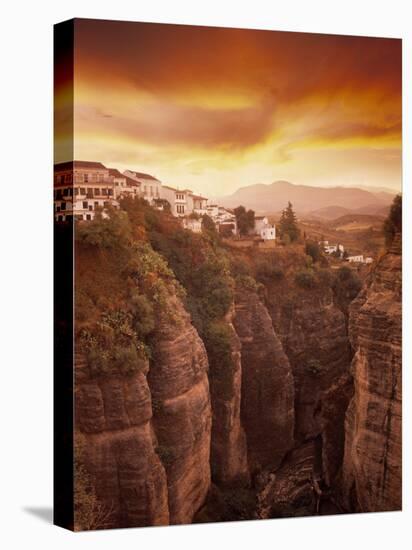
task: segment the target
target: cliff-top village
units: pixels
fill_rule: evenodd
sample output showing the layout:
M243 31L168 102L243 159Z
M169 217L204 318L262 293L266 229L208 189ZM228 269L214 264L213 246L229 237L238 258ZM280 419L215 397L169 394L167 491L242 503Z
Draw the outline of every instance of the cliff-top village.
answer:
M235 237L239 236L237 220L233 209L226 208L215 203L209 203L208 198L195 193L189 189L179 189L165 184L150 174L128 170L121 173L118 169L108 168L99 162L89 161L76 161L54 164L54 216L56 222L64 222L73 218L79 221L92 221L97 211L106 217L108 206L119 210L121 198L136 197L144 199L153 207L159 210L170 209L171 214L180 219L183 227L197 233L202 232L202 218L207 215L212 219L218 232L226 236ZM372 263L374 259L360 254L349 256L341 243L331 244L327 241L322 240L318 243L325 254L353 263ZM254 226L248 237L276 243L276 225L270 223L267 216L254 216Z

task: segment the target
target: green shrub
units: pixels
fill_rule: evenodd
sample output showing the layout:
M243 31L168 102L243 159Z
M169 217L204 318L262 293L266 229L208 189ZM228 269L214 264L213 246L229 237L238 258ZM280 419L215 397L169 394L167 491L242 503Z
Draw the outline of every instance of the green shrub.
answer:
M300 287L306 289L311 289L315 287L316 285L316 280L314 275L312 271L307 269L306 270L302 270L298 272L295 276L295 283Z
M305 253L312 258L313 262L316 263L319 259L321 255L321 251L319 246L317 242L311 241L307 241L305 247Z
M153 307L152 305L146 296L135 291L130 298L129 304L132 314L132 327L140 338L144 338L154 330L155 326L155 317Z
M388 247L391 245L396 233L402 233L402 199L401 195L398 195L394 198L389 214L384 223L383 228L385 239L386 246Z
M333 276L330 271L331 270L322 268L317 271L317 275L319 282L319 284L323 287L331 287L333 283Z

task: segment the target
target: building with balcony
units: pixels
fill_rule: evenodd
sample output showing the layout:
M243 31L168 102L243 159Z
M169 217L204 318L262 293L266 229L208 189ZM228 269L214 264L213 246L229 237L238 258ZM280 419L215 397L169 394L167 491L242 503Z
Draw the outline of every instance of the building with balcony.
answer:
M143 173L130 170L127 170L122 173L133 181L138 184L139 188L139 195L146 200L151 204L156 199L162 198L161 193L162 184L159 180L152 176L148 174Z
M115 195L114 177L110 175L110 171L102 164L98 162L82 161L75 161L56 164L54 168L54 215L56 221L67 221L73 218L80 220L93 220L96 210L102 210L102 215L107 216L106 210L109 206L119 208Z

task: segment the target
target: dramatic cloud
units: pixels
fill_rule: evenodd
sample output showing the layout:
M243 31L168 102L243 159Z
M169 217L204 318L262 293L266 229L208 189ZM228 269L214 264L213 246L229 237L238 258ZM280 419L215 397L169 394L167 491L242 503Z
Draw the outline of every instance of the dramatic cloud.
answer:
M214 194L230 192L241 185L282 178L301 183L325 185L359 183L400 187L401 107L401 41L392 39L324 35L85 20L77 20L75 26L75 153L77 157L153 172L167 182Z

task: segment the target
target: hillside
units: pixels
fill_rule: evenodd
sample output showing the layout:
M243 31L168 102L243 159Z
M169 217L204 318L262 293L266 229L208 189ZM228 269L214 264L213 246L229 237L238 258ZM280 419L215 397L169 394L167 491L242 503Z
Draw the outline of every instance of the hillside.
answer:
M312 212L321 209L332 208L341 208L352 210L356 204L356 209L363 208L382 208L391 203L393 196L385 193L374 193L360 188L338 187L331 187L327 188L311 186L296 185L286 181L276 181L271 184L259 184L243 187L232 194L218 199L219 204L228 207L235 207L242 204L258 212L274 213L283 209L288 201L292 202L295 210L300 214Z

